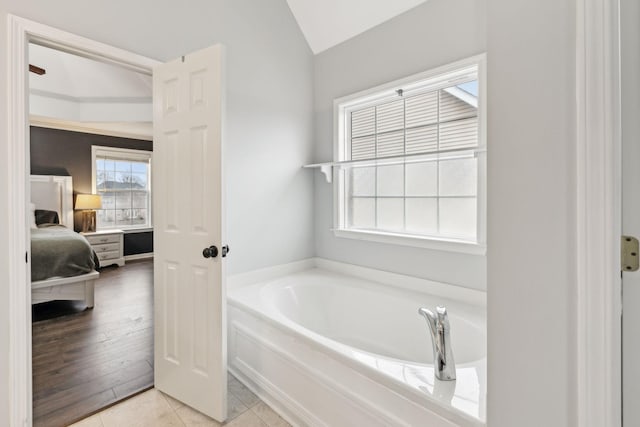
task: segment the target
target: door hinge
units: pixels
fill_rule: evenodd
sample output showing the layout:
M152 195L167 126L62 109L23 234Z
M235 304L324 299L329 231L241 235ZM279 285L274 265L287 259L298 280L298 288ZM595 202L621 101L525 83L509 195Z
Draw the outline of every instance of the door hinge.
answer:
M28 252L29 251L25 252L25 262L28 263Z
M621 270L629 272L636 271L640 268L639 254L639 242L637 238L630 236L622 236L621 241Z

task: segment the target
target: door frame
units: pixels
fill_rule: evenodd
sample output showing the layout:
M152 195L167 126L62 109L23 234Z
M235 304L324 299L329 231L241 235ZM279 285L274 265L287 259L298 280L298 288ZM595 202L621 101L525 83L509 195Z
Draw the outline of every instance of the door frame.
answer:
M607 426L620 427L622 423L622 374L621 301L620 248L622 203L621 192L621 117L619 0L576 0L576 182L577 186L576 211L576 268L577 272L576 313L575 370L577 425L586 427Z
M9 416L10 426L32 426L32 366L30 264L25 262L25 256L30 258L30 230L27 220L30 187L28 178L30 169L28 69L28 44L32 42L81 56L98 60L150 75L159 61L10 14L8 18L8 101L8 127L7 131L8 151L8 219L10 226L7 238L9 250L8 268L9 286Z

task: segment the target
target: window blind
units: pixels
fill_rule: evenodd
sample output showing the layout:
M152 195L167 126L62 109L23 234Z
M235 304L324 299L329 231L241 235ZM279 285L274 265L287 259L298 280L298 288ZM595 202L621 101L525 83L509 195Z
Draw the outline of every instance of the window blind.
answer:
M455 86L410 96L350 111L350 134L348 138L350 145L350 160L364 160L406 155L436 153L443 150L474 148L478 146L478 119L477 106L468 100L476 97L464 97L469 94Z

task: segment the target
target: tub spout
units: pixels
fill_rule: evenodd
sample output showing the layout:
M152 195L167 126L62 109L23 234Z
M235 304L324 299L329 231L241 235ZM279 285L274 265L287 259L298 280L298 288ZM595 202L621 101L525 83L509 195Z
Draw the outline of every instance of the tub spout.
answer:
M425 308L420 308L417 312L425 318L429 326L432 342L434 357L435 375L438 380L448 381L456 379L456 371L450 339L450 326L447 313L446 308L442 306L437 306L435 315L432 311Z

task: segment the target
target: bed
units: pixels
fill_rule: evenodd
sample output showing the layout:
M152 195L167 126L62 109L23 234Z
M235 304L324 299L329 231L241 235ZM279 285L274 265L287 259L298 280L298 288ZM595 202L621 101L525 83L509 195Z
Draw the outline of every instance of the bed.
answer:
M67 176L31 175L31 197L32 207L38 215L31 212L32 219L31 236L32 304L56 300L83 300L90 309L94 306L94 286L99 274L95 269L98 265L97 258L86 238L73 231L73 201L72 178ZM37 216L40 224L35 224Z

